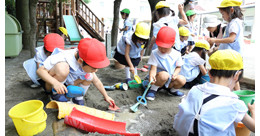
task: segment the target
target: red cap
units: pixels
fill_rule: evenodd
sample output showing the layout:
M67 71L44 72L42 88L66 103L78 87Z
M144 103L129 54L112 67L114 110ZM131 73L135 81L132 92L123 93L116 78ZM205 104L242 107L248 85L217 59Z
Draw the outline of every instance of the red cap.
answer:
M94 38L83 38L85 39L81 39L78 45L79 57L83 59L87 64L94 68L102 68L107 67L110 63L109 59L106 56L106 54L105 45L96 39Z
M166 26L165 26L161 28L160 29L157 35L156 42L157 45L164 48L171 48L173 46L175 42L175 38L176 34L175 30L170 27Z
M51 34L48 34L45 36L43 42L44 40L44 47L45 47L47 51L52 52L54 52L52 51L56 48L59 48L64 50L64 43L65 45L64 40L59 34L53 33L49 33Z

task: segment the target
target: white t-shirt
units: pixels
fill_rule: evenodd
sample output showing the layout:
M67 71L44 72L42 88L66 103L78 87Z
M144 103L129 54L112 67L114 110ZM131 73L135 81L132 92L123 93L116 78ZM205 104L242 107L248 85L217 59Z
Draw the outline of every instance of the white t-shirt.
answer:
M46 60L47 57L44 51L44 46L42 46L35 48L36 55L35 53L34 59L37 63L41 63Z

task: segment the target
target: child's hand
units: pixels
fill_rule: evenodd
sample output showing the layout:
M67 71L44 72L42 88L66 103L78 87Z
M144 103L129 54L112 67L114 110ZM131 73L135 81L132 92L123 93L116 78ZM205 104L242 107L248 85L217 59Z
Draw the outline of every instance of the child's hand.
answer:
M109 103L109 105L113 106L114 100L110 97L109 96L105 98L105 101Z
M58 94L63 94L68 93L67 89L65 85L59 82L55 84L54 83L53 87L56 91Z
M149 82L153 80L154 81L150 83L152 84L155 84L156 80L156 77L152 75L150 75L149 80Z
M133 68L135 67L130 67L129 71L133 74L134 74L135 69Z
M172 77L172 81L176 80L176 79L178 75L173 74Z
M215 42L215 38L207 38L207 40L209 43L210 44L216 43Z
M179 4L178 6L178 10L181 11L184 9L184 5L183 4Z
M251 115L255 115L255 103L252 104L252 106L249 102L248 104L248 108L251 114Z

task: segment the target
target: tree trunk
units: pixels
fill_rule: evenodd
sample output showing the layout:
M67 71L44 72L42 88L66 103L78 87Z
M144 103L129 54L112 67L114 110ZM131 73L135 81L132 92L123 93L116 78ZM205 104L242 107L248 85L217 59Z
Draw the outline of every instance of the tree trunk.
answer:
M30 42L29 47L31 54L31 56L32 58L35 54L35 49L37 42L37 36L36 38L37 32L37 23L36 16L37 4L38 0L30 0L29 8L30 10L30 27L31 25L30 34L30 38L29 42Z
M151 21L150 36L150 40L152 39L153 35L153 25L152 25L154 17L153 16L153 12L155 9L156 4L160 1L166 1L164 0L148 0L150 6L151 12L151 18L152 16ZM151 54L151 49L153 48L146 48L145 54L143 55L147 56ZM150 43L150 41L146 44L149 45Z
M111 46L116 46L117 44L118 29L119 23L119 13L120 5L122 0L114 0L114 13L113 22L111 36Z
M29 0L17 0L16 3L16 12L17 18L19 21L22 27L23 32L24 30L22 37L23 49L29 49L30 43L30 28L31 30L29 19L30 18L29 11ZM35 14L36 16L36 13Z

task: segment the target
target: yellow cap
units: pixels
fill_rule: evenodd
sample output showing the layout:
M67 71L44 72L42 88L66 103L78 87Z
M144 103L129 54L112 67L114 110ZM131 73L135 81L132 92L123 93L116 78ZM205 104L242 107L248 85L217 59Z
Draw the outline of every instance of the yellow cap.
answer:
M67 37L68 37L68 33L66 28L62 27L59 27L59 30Z
M220 5L221 6L216 7L219 8L223 8L237 6L241 6L242 2L242 0L223 0Z
M159 1L156 5L156 7L155 5L156 10L161 8L168 7L169 8L170 7L168 3L165 1Z
M136 26L135 35L140 38L145 39L149 39L150 29L150 28L146 23L142 22L138 23Z
M243 69L243 63L242 56L237 52L231 49L228 49L224 50L219 50L212 54L209 59L209 62L211 66L211 69L220 70L239 70Z
M189 36L190 35L189 30L189 29L183 26L181 27L179 27L179 35L182 36Z
M200 40L195 43L195 47L198 47L203 48L207 50L211 49L210 48L210 47L209 43L205 40Z

